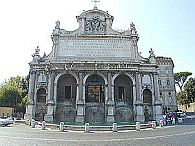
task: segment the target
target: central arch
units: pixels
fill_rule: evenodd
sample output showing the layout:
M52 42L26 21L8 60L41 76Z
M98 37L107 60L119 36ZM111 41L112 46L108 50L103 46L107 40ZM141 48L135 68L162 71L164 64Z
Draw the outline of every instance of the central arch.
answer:
M95 74L91 74L93 75L88 76L85 83L85 102L86 106L85 113L85 121L91 123L101 123L105 122L105 113L104 109L105 95L105 82L101 75Z

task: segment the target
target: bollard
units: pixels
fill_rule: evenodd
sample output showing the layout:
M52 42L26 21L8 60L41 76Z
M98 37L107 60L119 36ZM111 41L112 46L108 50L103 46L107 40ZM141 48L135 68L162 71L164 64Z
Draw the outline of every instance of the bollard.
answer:
M179 124L183 123L183 122L182 118L178 118L178 122Z
M35 128L35 120L33 119L31 119L31 127L34 128Z
M151 125L153 129L156 129L156 121L152 121Z
M89 123L86 123L85 126L85 133L88 133L89 131Z
M162 127L165 126L163 124L163 120L160 120L159 124L161 128Z
M140 122L136 122L136 130L139 131L140 131L141 127L140 129Z
M16 122L16 118L15 117L11 120L13 120L13 124L17 123Z
M25 123L26 125L30 125L29 122L29 120L27 119L25 119Z
M167 120L165 119L167 118L163 119L163 125L167 125Z
M63 132L64 130L64 122L60 122L60 131Z
M29 119L28 121L28 125L31 126L31 123L32 119Z
M117 123L113 123L113 130L112 128L113 132L117 132Z
M176 124L175 119L176 118L172 118L172 124L175 125Z
M42 130L45 130L46 128L46 123L47 122L43 121L41 126Z

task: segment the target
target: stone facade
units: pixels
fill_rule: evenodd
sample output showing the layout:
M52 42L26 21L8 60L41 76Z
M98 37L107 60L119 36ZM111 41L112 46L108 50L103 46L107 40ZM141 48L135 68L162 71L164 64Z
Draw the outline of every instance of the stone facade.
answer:
M134 24L132 22L129 29L123 32L119 32L112 29L112 25L114 17L105 12L96 8L86 11L76 18L79 24L79 28L73 31L67 31L60 28L60 23L58 20L51 36L53 42L52 51L48 56L40 57L39 52L39 48L36 48L33 59L30 63L29 100L26 116L27 119L35 118L36 120L52 122L58 123L62 121L71 123L76 122L102 123L143 121L158 120L162 118L162 100L160 96L158 80L161 79L157 71L165 69L158 63L159 58L155 56L151 48L149 58L143 58L138 52L138 48L137 43L139 38ZM173 74L168 78L173 80Z
M175 111L177 109L176 98L176 93L174 77L173 71L174 65L173 60L171 58L163 57L157 57L157 63L159 67L158 73L159 75L158 80L160 95L161 101L163 108L163 112L166 113L171 110L171 111Z

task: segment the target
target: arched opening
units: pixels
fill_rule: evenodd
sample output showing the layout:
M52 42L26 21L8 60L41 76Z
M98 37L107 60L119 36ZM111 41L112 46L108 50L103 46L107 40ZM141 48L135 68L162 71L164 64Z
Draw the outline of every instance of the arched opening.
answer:
M85 121L91 123L101 123L105 122L105 114L104 107L105 95L104 90L105 82L104 80L101 76L97 74L93 74L88 77L85 84L85 101L86 105L85 116Z
M117 76L115 80L114 81L114 95L115 101L122 101L129 104L128 105L128 106L132 106L133 104L133 84L132 80L126 75L122 74L118 76Z
M43 88L42 88L38 90L37 93L37 102L41 102L45 103L46 101L46 90Z
M118 75L114 81L114 91L115 109L115 118L116 122L132 122L134 120L133 107L133 83L131 79L131 78L124 74L120 74L122 75Z
M63 121L64 122L74 122L76 117L76 102L77 86L77 82L74 76L70 74L63 74L63 75L59 77L57 84L57 96L56 101L57 99L57 105L55 115L55 122L59 123L59 122Z
M37 99L36 103L35 116L35 120L39 121L43 121L44 119L44 117L46 113L46 90L43 88L41 88L37 90L37 96L36 101Z
M144 111L145 121L147 122L152 120L153 119L152 116L153 111L152 108L152 94L151 90L147 89L144 89L143 94L143 99L144 107Z
M143 103L146 104L151 105L152 103L152 94L150 90L149 89L145 89L143 92Z
M66 102L70 102L75 103L76 101L76 95L77 85L75 77L69 74L65 74L63 75L58 79L57 88L57 102L62 102L62 103Z
M103 103L104 101L104 81L102 77L100 75L94 74L95 75L91 75L87 78L86 82L85 86L86 84L85 100L86 102L90 102Z

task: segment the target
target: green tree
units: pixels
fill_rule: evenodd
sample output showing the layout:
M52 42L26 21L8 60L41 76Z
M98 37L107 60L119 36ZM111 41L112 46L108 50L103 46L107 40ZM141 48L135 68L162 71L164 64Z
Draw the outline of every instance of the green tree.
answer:
M187 104L187 99L186 92L185 91L181 91L177 93L177 101L179 105L183 105Z
M15 108L16 111L19 111L24 112L26 103L27 102L26 100L27 96L26 98L28 88L27 84L28 82L27 78L24 78L20 76L16 76L18 77L11 77L7 82L3 83L0 87L0 106L11 107Z
M175 83L180 89L181 92L182 90L182 89L188 77L189 76L193 74L190 72L179 72L174 74Z
M188 104L194 102L195 102L195 78L189 78L187 82L185 83L184 88L185 91L187 96L187 102Z

